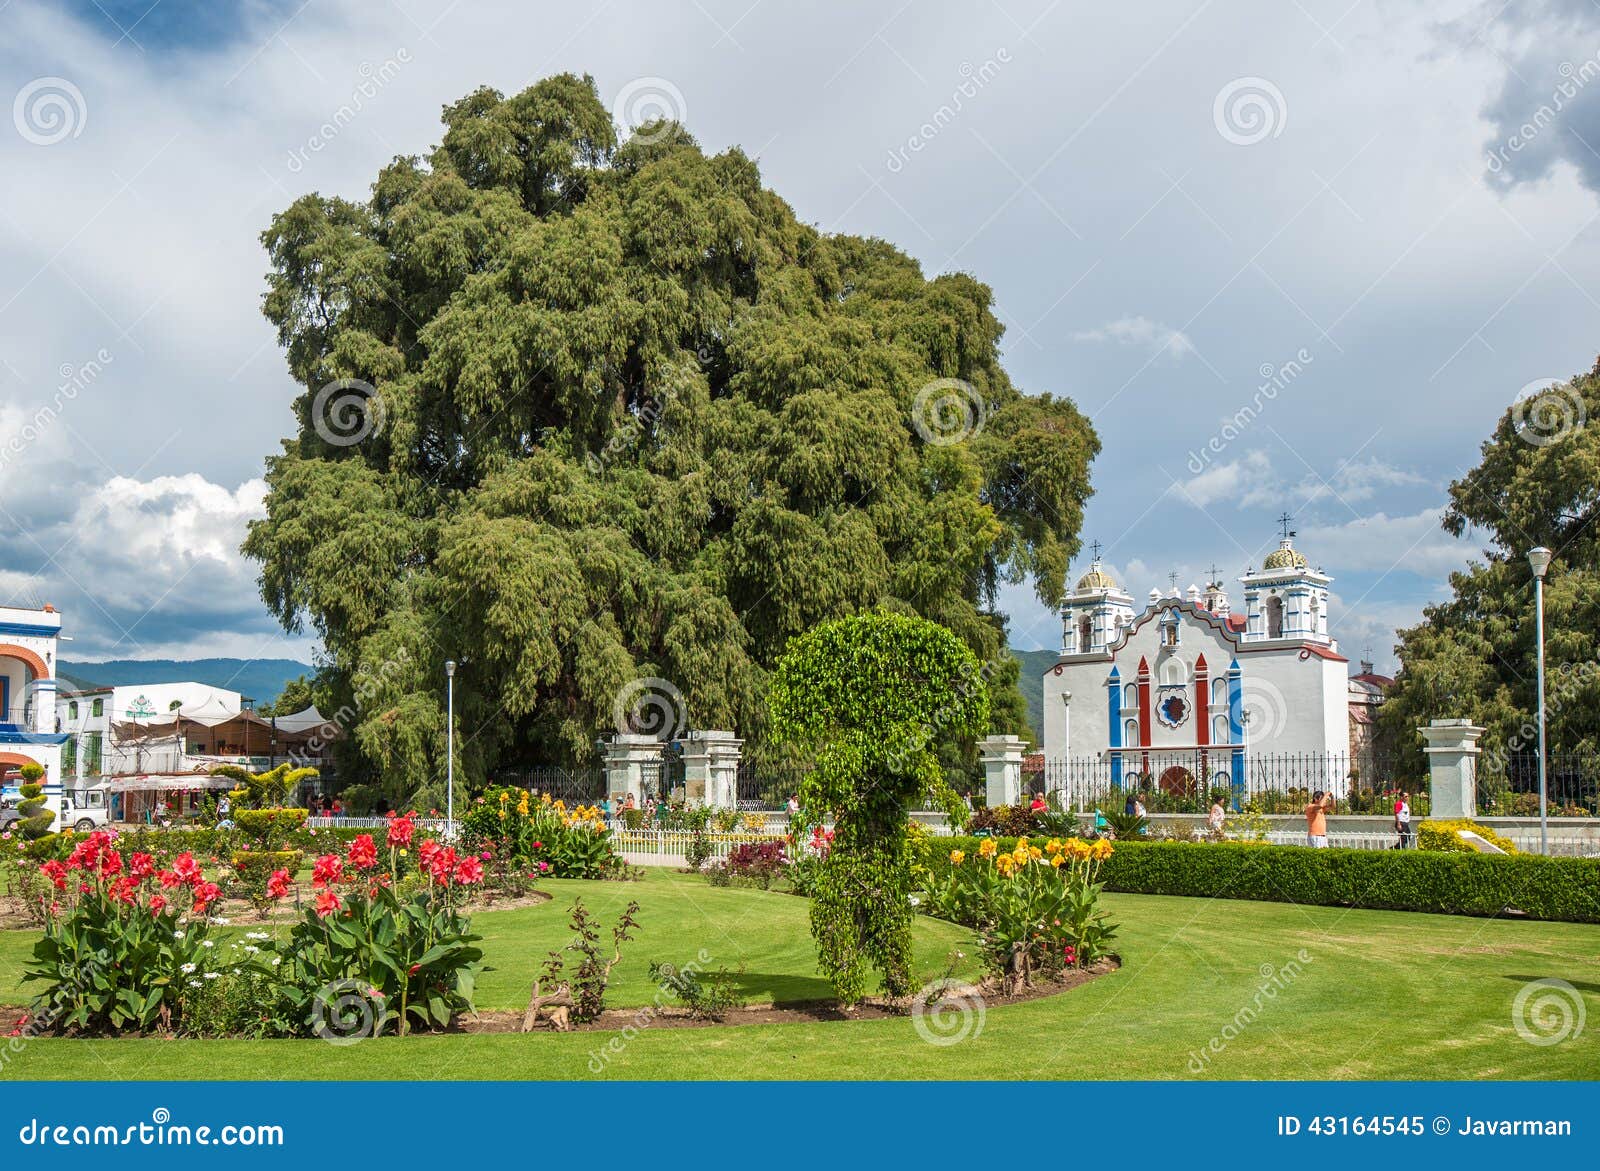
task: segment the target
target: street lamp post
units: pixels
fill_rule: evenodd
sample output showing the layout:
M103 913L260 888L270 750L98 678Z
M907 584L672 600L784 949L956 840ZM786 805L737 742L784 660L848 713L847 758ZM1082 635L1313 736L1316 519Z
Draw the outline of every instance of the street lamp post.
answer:
M1541 853L1548 855L1547 790L1547 762L1545 688L1545 664L1543 618L1543 581L1553 556L1551 549L1540 546L1529 551L1528 558L1535 580L1536 610L1538 743L1539 747L1538 774L1541 841Z
M445 667L447 683L447 838L453 841L455 836L453 812L453 682L456 666L455 660L446 660Z

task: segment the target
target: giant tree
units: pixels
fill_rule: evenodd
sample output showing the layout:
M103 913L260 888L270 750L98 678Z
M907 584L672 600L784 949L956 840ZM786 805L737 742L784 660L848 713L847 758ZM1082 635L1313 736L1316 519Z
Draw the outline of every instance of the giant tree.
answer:
M657 123L620 145L591 79L558 75L510 98L484 88L445 108L439 146L383 168L364 202L310 193L276 216L263 238L272 262L264 304L299 384L298 430L268 462L266 517L252 526L244 550L260 563L262 596L288 629L310 626L325 644L328 708L357 712L350 744L396 798L443 769L442 661L457 659L458 744L469 780L499 762L592 759L596 734L618 721L618 696L638 678L670 693L673 726L736 727L763 752L765 676L789 639L822 621L885 605L940 621L983 662L1006 660L1004 619L993 610L999 583L1030 580L1047 605L1057 602L1079 529L1097 437L1070 400L1021 393L1002 370L990 289L964 272L926 278L915 261L884 241L825 233L801 221L737 147L707 156L681 126ZM1016 713L1014 671L988 674L1000 711Z

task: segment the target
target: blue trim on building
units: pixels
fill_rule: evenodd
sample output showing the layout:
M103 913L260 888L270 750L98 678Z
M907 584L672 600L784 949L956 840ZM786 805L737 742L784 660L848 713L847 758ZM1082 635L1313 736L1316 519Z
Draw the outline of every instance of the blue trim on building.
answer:
M59 638L60 625L52 626L12 622L0 622L0 636Z
M1122 779L1122 754L1118 749L1122 748L1121 735L1122 727L1120 711L1121 707L1121 695L1120 672L1114 664L1107 679L1109 722L1109 734L1108 743L1111 750L1111 784L1120 787Z
M0 723L9 723L11 711L10 698L10 681L8 676L0 676Z
M1247 764L1243 743L1242 672L1235 658L1230 664L1228 672L1228 698L1230 742L1236 745L1232 754L1232 803L1235 811L1241 809L1246 797L1246 774Z
M0 744L10 744L47 746L64 744L69 737L68 733L33 733L9 729L15 726L0 729Z

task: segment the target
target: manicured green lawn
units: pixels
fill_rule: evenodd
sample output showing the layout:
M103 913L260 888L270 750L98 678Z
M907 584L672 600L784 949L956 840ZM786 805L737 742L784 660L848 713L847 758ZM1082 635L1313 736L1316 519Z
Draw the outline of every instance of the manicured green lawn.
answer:
M646 1028L630 1039L607 1033L384 1038L342 1048L318 1042L34 1041L6 1063L6 1076L28 1078L1185 1078L1211 1038L1228 1039L1205 1063L1203 1076L1221 1078L1598 1078L1600 1069L1600 927L1120 894L1105 900L1121 923L1122 970L1064 995L987 1010L971 1037L943 1048L924 1041L910 1019L692 1029ZM578 893L608 922L629 896L641 901L641 937L626 954L611 1001L616 1006L644 1005L654 993L645 973L650 960L688 961L703 947L714 965L743 966L745 987L756 1000L822 996L806 924L806 903L791 896L710 888L697 879L653 870L641 885L549 882L555 901L539 907L477 916L495 971L480 984L484 1008L520 1008L534 968L547 950L566 942L566 904ZM1518 1038L1512 1002L1527 980L1561 978L1579 988L1589 1016L1585 1031L1557 1045L1538 1047ZM922 919L918 922L918 975L939 975L950 950L966 946L964 931ZM18 1000L11 988L30 933L8 932L0 940L0 1000ZM1282 972L1294 960L1300 971L1271 985L1262 970Z

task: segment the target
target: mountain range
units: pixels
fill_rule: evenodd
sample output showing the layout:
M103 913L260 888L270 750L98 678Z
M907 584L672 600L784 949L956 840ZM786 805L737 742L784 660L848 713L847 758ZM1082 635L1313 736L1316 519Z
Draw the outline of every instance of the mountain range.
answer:
M115 685L194 682L238 692L260 704L274 700L287 682L301 675L313 675L314 669L310 664L288 659L209 658L194 660L148 659L144 660L113 660L102 662L80 662L62 659L57 662L57 674L67 688L78 690Z

